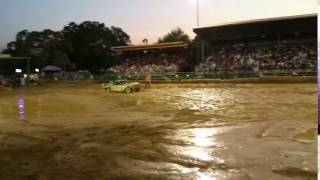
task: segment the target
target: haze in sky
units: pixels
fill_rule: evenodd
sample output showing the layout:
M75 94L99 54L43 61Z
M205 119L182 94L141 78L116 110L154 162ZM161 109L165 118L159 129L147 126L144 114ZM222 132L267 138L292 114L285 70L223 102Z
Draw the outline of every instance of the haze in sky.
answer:
M31 31L35 30L39 31L45 29L60 30L71 21L78 23L86 20L103 22L108 26L114 25L120 27L130 35L131 39L134 44L140 44L142 39L146 38L152 43L175 27L180 27L192 37L194 37L192 28L196 26L196 0L0 0L0 50L5 47L7 42L14 40L17 32L26 29ZM317 0L200 0L200 26L253 19L294 15L317 13Z

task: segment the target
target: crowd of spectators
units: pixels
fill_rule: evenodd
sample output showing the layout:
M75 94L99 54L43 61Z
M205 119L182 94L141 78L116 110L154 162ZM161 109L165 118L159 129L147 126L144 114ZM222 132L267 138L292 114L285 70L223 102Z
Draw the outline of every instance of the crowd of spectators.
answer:
M211 54L202 62L195 66L192 63L191 54L185 52L170 54L162 53L164 54L148 54L132 56L123 60L120 64L111 67L107 69L107 73L124 74L138 74L161 73L173 73L192 70L201 71L245 71L247 70L257 72L264 70L277 70L300 69L315 69L317 66L317 50L315 45L311 43L297 44L282 43L280 44L271 44L256 46L250 46L242 44L238 44L231 46L226 46L215 48L213 49Z
M212 52L210 56L202 63L196 66L196 71L202 70L211 71L216 71L229 70L233 71L248 70L252 70L256 72L260 70L295 69L312 69L316 68L317 62L317 53L316 46L312 44L297 45L289 44L282 44L272 45L260 47L248 47L243 44L239 44L231 47L227 47L216 49Z
M124 60L118 65L113 66L107 69L107 72L111 73L120 74L138 74L161 73L173 73L177 72L182 71L185 69L190 69L191 64L190 63L191 54L186 52L182 52L184 53L165 54L167 53L159 54L143 54L145 55L131 57Z

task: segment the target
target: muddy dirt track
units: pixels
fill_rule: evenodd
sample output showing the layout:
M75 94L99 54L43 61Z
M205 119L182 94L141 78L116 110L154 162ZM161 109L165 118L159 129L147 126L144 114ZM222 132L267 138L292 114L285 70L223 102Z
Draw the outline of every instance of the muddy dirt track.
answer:
M116 179L194 179L202 180L218 179L316 179L317 169L317 149L316 137L317 115L317 84L210 84L158 85L152 89L132 94L106 94L98 84L71 84L67 85L49 85L13 91L0 91L0 180L93 180Z

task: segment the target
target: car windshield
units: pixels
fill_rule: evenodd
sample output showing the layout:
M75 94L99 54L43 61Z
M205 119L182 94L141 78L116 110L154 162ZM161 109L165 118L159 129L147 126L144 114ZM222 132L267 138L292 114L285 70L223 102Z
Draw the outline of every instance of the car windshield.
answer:
M118 81L114 82L114 85L121 85L126 83L126 81Z

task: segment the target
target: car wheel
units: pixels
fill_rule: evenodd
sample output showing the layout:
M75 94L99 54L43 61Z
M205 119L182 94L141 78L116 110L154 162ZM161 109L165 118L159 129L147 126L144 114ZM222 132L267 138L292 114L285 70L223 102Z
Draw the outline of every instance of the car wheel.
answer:
M126 93L132 93L132 89L129 87L128 86L125 90Z

